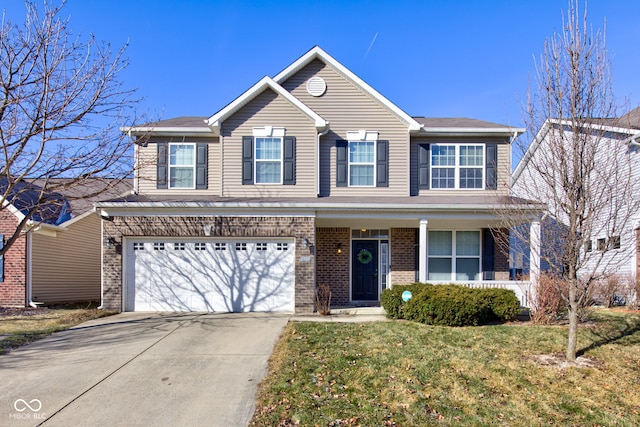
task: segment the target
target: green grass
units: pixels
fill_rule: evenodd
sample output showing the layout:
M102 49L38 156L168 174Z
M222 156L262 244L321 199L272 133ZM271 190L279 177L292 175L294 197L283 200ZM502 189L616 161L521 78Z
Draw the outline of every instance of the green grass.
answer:
M11 314L3 313L0 317L0 355L8 352L15 348L25 345L59 331L65 330L89 320L107 316L114 314L113 312L91 308L80 308L76 306L31 310L22 310L25 314Z
M599 426L640 426L640 313L600 311L593 314L594 321L580 329L579 346L594 367L561 367L540 365L536 356L563 354L566 341L566 327L541 327L524 324L455 328L429 326L402 321L355 324L327 323L289 323L270 360L270 373L261 384L252 425L259 426L339 426L343 425L380 426L424 426L435 425L458 426L540 426L544 425Z

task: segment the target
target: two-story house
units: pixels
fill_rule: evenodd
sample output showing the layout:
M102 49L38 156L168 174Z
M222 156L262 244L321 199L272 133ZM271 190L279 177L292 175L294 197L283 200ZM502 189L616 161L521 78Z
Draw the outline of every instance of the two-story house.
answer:
M103 219L103 306L118 310L271 311L312 311L316 285L327 284L332 290L332 306L379 303L382 289L415 281L513 288L526 305L526 293L517 282L509 282L508 257L499 247L508 237L495 210L507 202L522 203L509 197L510 143L524 130L478 120L411 117L317 46L313 48L274 77L265 77L211 117L182 117L125 129L134 139L137 168L134 195L96 205Z
M572 206L563 194L568 191L562 183L571 162L562 163L560 157L569 157L573 151L570 144L575 144L580 151L580 164L575 169L581 168L582 185L586 190L582 204L584 211L581 225L583 234L579 243L582 248L578 262L578 276L584 279L607 280L613 277L618 283L631 289L634 281L638 280L640 256L640 107L617 118L596 118L588 120L580 119L577 124L565 119L549 118L544 122L513 173L511 187L514 196L542 202L547 206L542 232L540 270L556 273L563 270L562 253L566 246L566 235L560 231L567 225L568 206ZM529 266L527 248L519 248L516 243L513 258L523 260L522 266L526 272ZM574 181L567 188L576 188ZM633 297L629 291L625 297Z

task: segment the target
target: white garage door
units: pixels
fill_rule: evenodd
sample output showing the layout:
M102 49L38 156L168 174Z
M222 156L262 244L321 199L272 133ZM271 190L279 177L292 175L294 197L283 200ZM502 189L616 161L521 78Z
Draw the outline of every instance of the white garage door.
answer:
M294 241L200 240L129 240L126 245L127 255L126 260L125 311L197 311L220 312L275 311L294 312Z

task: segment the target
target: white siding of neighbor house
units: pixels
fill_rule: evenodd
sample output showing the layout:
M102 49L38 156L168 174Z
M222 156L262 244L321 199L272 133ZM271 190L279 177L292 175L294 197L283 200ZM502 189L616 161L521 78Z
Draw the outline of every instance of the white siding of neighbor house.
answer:
M197 137L153 137L146 146L138 146L138 166L136 171L139 177L139 194L162 195L178 194L185 195L191 194L206 195L220 195L220 156L221 150L218 137L205 138ZM194 143L208 143L208 187L206 190L164 189L157 189L157 142Z
M617 230L612 231L613 222L609 221L610 216L606 214L598 216L592 227L593 231L591 238L593 249L591 253L586 254L585 262L579 274L592 274L609 276L616 275L622 278L630 278L636 271L635 260L635 234L633 229L634 221L629 219L625 224L620 224L628 217L629 202L623 201L613 208L617 215ZM526 166L513 184L512 195L548 204L549 213L555 215L553 203L552 191L543 180L539 178L536 171ZM637 148L631 147L631 152L627 154L627 149L623 147L620 139L606 139L602 141L601 146L606 148L598 152L598 159L604 162L605 156L615 156L615 150L621 150L618 155L624 156L631 155L631 177L630 182L637 187L632 193L636 200L630 203L637 203L637 199L640 195L640 153ZM597 238L607 238L619 234L621 241L621 248L603 253L597 250ZM544 139L534 154L534 162L542 161L547 162L558 161L550 151L548 139ZM564 220L560 214L559 221ZM546 243L542 241L543 248ZM549 134L544 138L549 138Z
M509 183L511 171L510 166L510 153L511 147L507 139L501 138L456 138L434 137L413 137L411 140L411 195L417 195L439 194L448 195L503 195L505 196L509 194ZM441 143L445 144L452 143L456 144L473 143L497 143L498 154L497 173L498 181L496 190L454 190L440 189L434 190L422 189L418 189L418 144L436 144Z
M51 303L58 302L99 301L101 294L101 231L100 218L95 214L91 214L70 225L63 231L58 232L55 237L36 233L32 234L32 247L31 251L32 267L32 299L36 302Z
M331 67L316 59L285 81L282 86L330 123L330 132L321 138L320 151L320 195L349 196L363 196L367 195L386 196L409 196L409 138L408 127L396 116L338 72ZM336 187L336 153L335 140L347 140L347 132L360 130L379 131L379 140L389 140L389 187L368 187L364 188ZM323 96L315 97L307 93L306 84L312 76L319 76L326 82L327 88Z
M234 114L223 122L221 127L223 155L222 196L229 197L314 197L317 193L316 155L317 135L314 121L287 100L270 89L266 89ZM296 185L266 184L242 185L242 136L253 136L253 128L266 126L279 127L285 128L286 136L296 137Z

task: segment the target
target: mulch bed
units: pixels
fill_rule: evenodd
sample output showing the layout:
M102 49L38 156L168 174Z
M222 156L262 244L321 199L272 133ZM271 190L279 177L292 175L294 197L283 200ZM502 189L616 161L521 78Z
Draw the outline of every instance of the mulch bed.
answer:
M48 308L44 307L40 307L36 308L32 307L17 308L5 307L0 307L0 317L15 316L29 316L38 314L42 314L48 311Z

